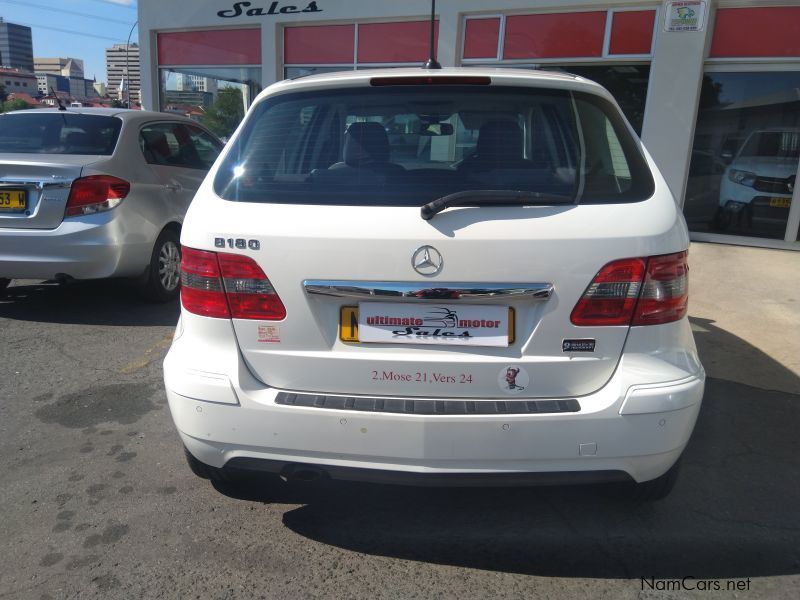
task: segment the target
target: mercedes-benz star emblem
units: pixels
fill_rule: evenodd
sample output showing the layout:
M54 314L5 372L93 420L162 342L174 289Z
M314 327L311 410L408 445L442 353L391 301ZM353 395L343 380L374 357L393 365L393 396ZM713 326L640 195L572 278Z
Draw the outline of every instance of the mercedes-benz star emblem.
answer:
M433 276L438 274L443 269L443 259L438 250L431 246L426 245L416 249L412 256L412 266L417 273L426 276Z

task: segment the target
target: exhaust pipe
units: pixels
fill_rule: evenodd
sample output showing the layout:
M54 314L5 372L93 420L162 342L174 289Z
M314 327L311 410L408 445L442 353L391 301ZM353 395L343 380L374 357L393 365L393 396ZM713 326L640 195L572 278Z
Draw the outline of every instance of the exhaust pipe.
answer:
M281 477L286 481L292 481L309 482L318 481L327 475L322 469L312 466L306 465L289 465L281 471Z

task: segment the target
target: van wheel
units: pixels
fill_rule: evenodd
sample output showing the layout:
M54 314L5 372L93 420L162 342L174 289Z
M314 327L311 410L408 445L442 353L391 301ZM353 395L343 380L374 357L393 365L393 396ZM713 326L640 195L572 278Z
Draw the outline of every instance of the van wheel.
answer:
M677 480L680 469L680 458L666 473L655 479L648 481L634 484L630 496L635 502L644 503L661 500L667 497L672 490Z
M180 271L181 251L179 237L174 231L165 229L158 237L154 246L146 279L142 288L142 292L147 299L156 302L168 302L177 298L180 291Z

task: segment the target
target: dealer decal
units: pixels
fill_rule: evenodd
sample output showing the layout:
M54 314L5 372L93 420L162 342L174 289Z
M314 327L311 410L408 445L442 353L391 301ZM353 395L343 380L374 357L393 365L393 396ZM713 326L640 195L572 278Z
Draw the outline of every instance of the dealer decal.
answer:
M359 340L363 342L461 345L505 347L509 345L509 308L500 306L433 304L364 302L359 304L359 319L358 324Z

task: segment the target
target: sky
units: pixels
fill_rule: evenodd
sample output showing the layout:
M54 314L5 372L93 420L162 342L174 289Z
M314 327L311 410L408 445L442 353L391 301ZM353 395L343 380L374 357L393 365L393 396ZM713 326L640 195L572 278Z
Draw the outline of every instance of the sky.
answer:
M31 27L34 57L66 57L83 59L85 76L90 79L96 76L98 81L106 82L105 49L116 43L125 43L137 17L137 0L0 0L0 14L6 21ZM131 36L131 42L138 42L138 26Z

